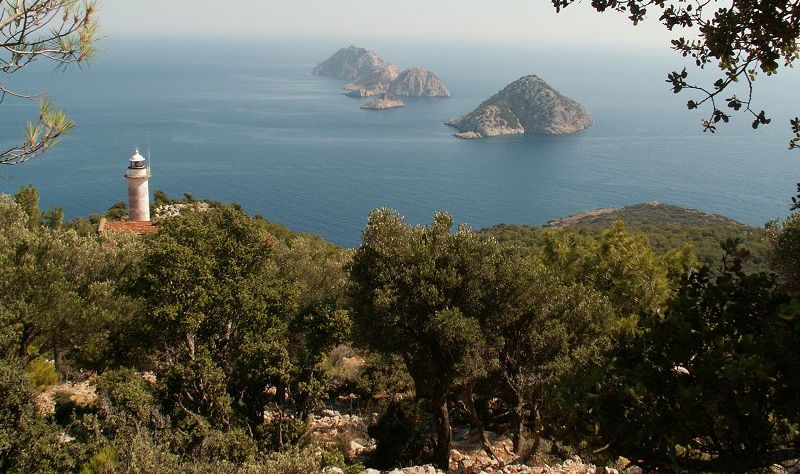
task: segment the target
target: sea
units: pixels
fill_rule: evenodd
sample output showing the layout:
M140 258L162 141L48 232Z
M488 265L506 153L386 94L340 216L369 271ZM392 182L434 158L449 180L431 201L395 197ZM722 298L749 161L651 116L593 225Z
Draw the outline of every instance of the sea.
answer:
M750 118L741 112L714 134L701 131L702 113L685 109L691 93L672 94L666 81L667 72L686 66L685 60L667 48L619 48L541 44L376 39L357 42L402 67L422 66L438 74L454 94L451 99L408 99L403 110L361 111L361 101L343 95L343 81L311 75L312 67L351 42L351 38L233 40L207 39L108 38L100 41L97 57L86 67L61 69L42 62L6 78L5 86L28 93L46 92L76 121L75 129L45 155L17 167L0 167L0 193L14 193L21 185L34 184L40 191L42 208L62 207L69 218L99 213L128 198L124 172L135 147L152 157L150 190L238 204L248 211L297 231L313 233L345 246L357 246L370 211L385 205L398 211L412 224L427 224L437 210L450 212L456 221L479 229L502 223L534 225L596 208L659 201L721 214L756 227L786 216L800 176L800 153L788 151L789 119L800 114L800 74L791 70L757 80L753 100L756 110L765 109L773 122L753 131ZM520 136L470 140L457 140L445 121L468 112L509 83L527 74L537 74L560 92L586 105L595 119L589 130L573 136ZM8 97L0 106L0 146L12 146L21 140L26 121L37 119L36 105ZM713 74L689 68L690 78L713 83Z

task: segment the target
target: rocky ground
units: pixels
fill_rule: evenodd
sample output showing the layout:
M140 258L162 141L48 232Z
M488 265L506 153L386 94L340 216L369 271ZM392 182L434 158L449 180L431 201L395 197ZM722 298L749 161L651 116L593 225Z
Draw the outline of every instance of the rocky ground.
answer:
M456 428L453 437L453 447L448 474L480 474L484 473L511 474L617 474L616 470L592 465L577 458L570 459L556 465L527 466L510 464L514 457L511 448L512 444L510 439L488 432L488 436L499 459L493 459L485 453L476 432L466 428ZM350 461L358 461L375 448L375 441L368 436L367 427L378 415L374 413L366 417L346 414L332 410L325 410L313 417L312 424L313 437L323 450L340 449ZM383 472L373 469L364 470L361 474L444 474L444 472L429 465L401 468ZM327 468L324 472L331 474L342 474L338 468Z
M177 216L187 212L207 212L210 208L210 203L199 201L198 202L188 203L177 203L161 205L155 208L152 220L153 222L157 223L169 218Z
M96 386L89 380L74 383L70 382L60 383L49 387L37 396L36 401L36 405L40 414L45 415L51 415L55 413L55 401L57 397L62 397L67 398L77 406L83 407L93 405L97 397Z

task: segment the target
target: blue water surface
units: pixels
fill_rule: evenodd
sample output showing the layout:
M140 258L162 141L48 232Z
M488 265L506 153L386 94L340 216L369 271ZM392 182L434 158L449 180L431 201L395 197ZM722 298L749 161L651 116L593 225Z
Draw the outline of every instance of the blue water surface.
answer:
M311 76L311 67L350 41L266 40L258 42L220 44L204 41L105 40L95 61L85 70L54 71L44 64L13 77L11 86L31 92L47 90L77 123L75 130L47 155L18 167L1 169L0 192L9 193L30 182L40 189L43 207L63 206L69 218L101 212L127 196L123 173L135 145L146 149L146 131L151 135L153 164L151 189L241 204L244 208L295 230L316 233L342 245L357 245L369 211L380 206L393 207L413 223L428 222L436 210L450 211L457 221L479 228L502 223L542 224L551 219L597 208L658 200L726 215L754 226L787 215L789 198L800 175L800 156L787 150L789 117L800 114L797 74L791 71L759 83L755 99L774 119L772 124L753 132L748 118L740 114L714 135L700 132L700 114L685 109L689 95L673 95L664 81L667 72L682 64L670 51L560 50L557 45L476 45L377 41L366 45L402 67L424 66L439 74L454 94L452 99L409 99L404 109L371 112L359 109L360 101L342 95L342 81ZM596 124L584 133L568 137L522 136L466 141L455 139L443 122L469 111L507 84L528 73L536 73L561 92L587 105ZM0 145L10 146L20 139L25 121L36 117L36 107L22 101L8 100L0 106Z

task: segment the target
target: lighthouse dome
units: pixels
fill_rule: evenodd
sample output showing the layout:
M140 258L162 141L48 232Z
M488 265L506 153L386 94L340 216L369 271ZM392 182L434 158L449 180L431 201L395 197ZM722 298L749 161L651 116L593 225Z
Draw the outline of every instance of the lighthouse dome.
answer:
M144 162L145 160L145 158L140 154L138 149L136 149L135 152L130 161L133 162Z
M145 169L145 158L141 155L137 149L132 157L131 156L130 162L129 169Z

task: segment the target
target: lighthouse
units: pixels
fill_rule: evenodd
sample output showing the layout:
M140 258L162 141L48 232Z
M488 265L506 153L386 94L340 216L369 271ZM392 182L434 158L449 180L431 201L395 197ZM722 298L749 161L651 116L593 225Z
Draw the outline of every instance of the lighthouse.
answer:
M126 175L128 182L129 208L129 221L140 222L150 222L149 189L148 181L151 175L149 165L141 154L136 148L134 155L131 157Z

